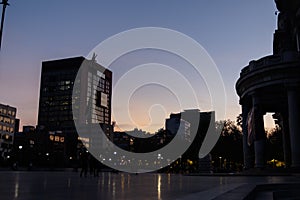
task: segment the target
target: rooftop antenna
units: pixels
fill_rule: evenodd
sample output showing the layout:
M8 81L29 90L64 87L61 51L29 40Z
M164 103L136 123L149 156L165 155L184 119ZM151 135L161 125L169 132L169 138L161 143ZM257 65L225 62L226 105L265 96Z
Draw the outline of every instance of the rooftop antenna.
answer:
M9 6L8 0L2 0L2 2L0 4L3 4L2 16L1 20L0 35L0 49L1 51L2 37L3 30L4 20L6 7Z
M93 53L92 58L92 62L96 63L97 62L96 57L97 59L97 54L95 53Z

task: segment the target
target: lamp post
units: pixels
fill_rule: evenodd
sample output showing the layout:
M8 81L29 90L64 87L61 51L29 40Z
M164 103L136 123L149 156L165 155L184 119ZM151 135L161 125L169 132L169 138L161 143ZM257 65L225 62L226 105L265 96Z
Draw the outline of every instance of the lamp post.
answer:
M219 165L221 166L219 166L221 170L222 166L222 157L220 155L219 159L220 159Z
M0 49L1 51L2 37L4 23L5 11L7 6L9 5L8 0L2 0L2 2L0 4L3 4L2 15L1 21L0 32Z
M16 164L16 170L18 167L19 164L21 167L23 160L22 161L23 156L23 152L22 151L23 147L24 146L20 145L17 147L19 148L18 157L18 162Z

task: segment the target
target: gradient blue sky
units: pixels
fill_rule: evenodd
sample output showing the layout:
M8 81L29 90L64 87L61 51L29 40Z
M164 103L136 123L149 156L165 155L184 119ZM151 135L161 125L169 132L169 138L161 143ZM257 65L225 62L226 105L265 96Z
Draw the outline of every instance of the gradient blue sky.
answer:
M277 20L275 14L276 8L273 0L264 1L256 0L249 1L231 0L227 1L207 0L195 0L185 1L179 0L153 1L138 0L116 1L88 0L84 1L74 0L49 1L21 0L10 0L11 6L7 7L2 47L0 54L0 102L6 104L17 107L17 115L21 120L22 125L35 125L37 121L41 61L83 55L87 55L98 43L115 34L133 28L150 26L167 28L179 31L191 37L202 45L212 57L219 69L225 84L227 99L227 117L234 120L240 112L237 96L235 90L235 83L239 76L240 70L251 61L272 53L273 33L276 27ZM102 59L100 54L97 59Z

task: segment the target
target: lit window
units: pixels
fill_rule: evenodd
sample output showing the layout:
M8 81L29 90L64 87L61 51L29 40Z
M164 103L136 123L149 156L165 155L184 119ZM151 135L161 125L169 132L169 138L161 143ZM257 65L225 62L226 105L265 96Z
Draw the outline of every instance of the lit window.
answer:
M59 142L59 136L55 136L55 141L58 142Z
M54 136L52 135L50 135L49 138L52 142L54 140Z
M10 123L10 119L6 117L5 119L4 117L4 122L6 123Z

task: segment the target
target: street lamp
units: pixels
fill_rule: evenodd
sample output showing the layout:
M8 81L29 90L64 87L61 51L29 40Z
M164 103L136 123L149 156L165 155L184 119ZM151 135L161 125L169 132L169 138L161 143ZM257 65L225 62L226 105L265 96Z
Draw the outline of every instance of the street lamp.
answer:
M4 23L5 11L7 6L9 5L8 0L2 0L2 2L0 4L3 4L2 16L1 18L0 33L0 50L1 48L2 40L2 36Z
M18 148L19 148L18 155L18 160L15 162L14 167L16 170L18 167L18 163L22 164L23 158L22 159L23 154L22 150L23 146L21 145L19 145Z
M222 157L220 155L219 160L220 158L220 170L222 167Z

